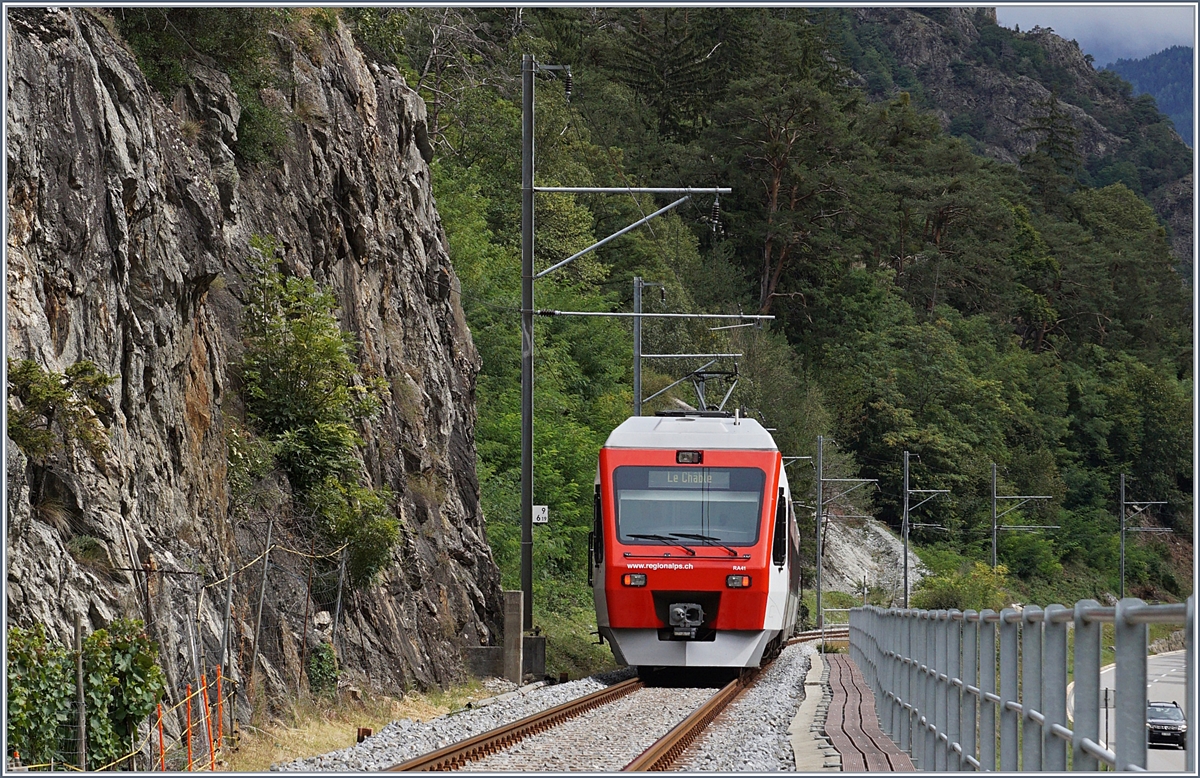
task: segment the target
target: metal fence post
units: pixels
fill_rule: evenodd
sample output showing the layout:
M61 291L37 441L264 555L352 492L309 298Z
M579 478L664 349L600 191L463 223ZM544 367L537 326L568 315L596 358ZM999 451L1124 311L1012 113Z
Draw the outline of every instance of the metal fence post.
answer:
M963 613L961 675L963 682L960 716L960 741L962 748L962 761L958 769L967 769L966 757L978 758L976 749L977 703L976 693L968 687L978 687L978 672L979 658L977 648L977 640L979 628L978 613L973 610L968 610Z
M946 725L948 769L961 770L963 765L961 757L960 718L961 652L962 648L961 639L962 613L957 610L950 610L948 616L947 628L948 638L948 649L946 665L947 685L947 710ZM958 744L958 750L953 749Z
M87 761L86 757L87 745L86 702L84 684L82 615L77 611L74 615L74 634L76 661L77 723L77 738L78 766L81 771L87 771Z
M980 711L979 757L981 764L981 770L994 771L997 766L996 739L996 704L981 695L994 694L998 693L996 656L997 638L997 630L996 613L990 609L984 609L980 615L979 667L981 696Z
M1073 675L1074 680L1073 697L1074 704L1072 750L1072 770L1096 772L1099 768L1099 760L1082 749L1084 738L1098 743L1100 738L1099 684L1102 626L1099 621L1089 620L1088 610L1100 608L1100 604L1094 600L1081 600L1074 604L1074 652Z
M1051 604L1045 609L1044 618L1042 701L1042 711L1045 717L1042 735L1043 748L1042 753L1043 769L1050 771L1065 771L1067 766L1066 742L1052 731L1055 725L1066 727L1067 643L1067 621L1071 611L1059 604Z
M924 770L929 768L923 760L925 743L924 734L924 665L925 652L924 613L915 609L912 614L911 654L912 660L910 667L910 701L912 711L910 741L913 758L919 762L918 769Z
M936 769L936 760L935 708L936 686L933 666L936 649L935 613L931 611L923 611L922 620L924 635L924 647L923 662L925 667L922 711L925 719L923 738L924 747L923 762L925 769Z
M939 609L935 614L934 629L934 654L932 666L934 686L933 720L934 724L933 732L935 740L934 769L940 771L947 770L947 752L938 742L945 734L948 747L949 739L946 725L947 715L948 677L945 672L947 664L948 642L948 611Z
M911 609L905 609L901 614L901 644L904 664L900 669L900 680L901 716L898 746L912 757L915 755L911 740L912 726L912 707L913 645L912 633L913 613ZM903 709L903 705L909 705L907 709Z
M888 677L889 691L892 698L889 707L889 736L899 744L900 738L900 724L903 711L900 701L899 679L904 667L898 663L901 656L900 644L902 621L898 611L890 610L880 613L881 630L887 637L888 655Z
M1186 717L1188 722L1196 722L1196 677L1195 628L1195 594L1187 599L1187 612L1185 638L1186 660L1186 683L1185 687L1186 701ZM1191 774L1196 774L1196 750L1197 746L1196 733L1196 727L1193 723L1189 728L1187 736L1186 761L1186 770Z
M1042 626L1043 612L1040 607L1028 605L1022 610L1021 629L1021 656L1020 663L1021 691L1022 769L1026 771L1042 771L1042 729L1034 717L1034 712L1041 713L1042 699L1041 681L1042 667Z
M1018 719L1016 711L1009 707L1009 702L1018 703L1018 625L1020 614L1016 610L1006 608L1001 611L999 628L1000 634L1000 699L999 707L1000 729L999 744L1000 770L1008 772L1018 771L1019 767L1018 736Z
M1124 598L1117 603L1115 617L1116 683L1115 738L1116 770L1122 771L1134 768L1145 768L1147 757L1147 733L1145 723L1147 697L1146 680L1147 670L1148 628L1145 623L1130 623L1125 616L1126 610L1145 605L1139 598Z

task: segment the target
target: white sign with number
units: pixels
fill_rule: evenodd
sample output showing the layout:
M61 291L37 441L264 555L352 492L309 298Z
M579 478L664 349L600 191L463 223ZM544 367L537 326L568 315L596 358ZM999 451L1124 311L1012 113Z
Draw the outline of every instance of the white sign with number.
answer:
M548 505L533 505L532 524L548 524Z

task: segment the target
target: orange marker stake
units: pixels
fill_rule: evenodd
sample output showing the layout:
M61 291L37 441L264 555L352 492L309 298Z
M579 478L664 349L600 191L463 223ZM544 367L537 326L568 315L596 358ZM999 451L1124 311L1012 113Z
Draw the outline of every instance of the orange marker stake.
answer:
M218 749L223 749L223 709L222 686L222 669L219 665L216 669L216 685L217 707L217 741Z
M186 718L186 731L185 735L187 747L188 772L194 769L193 761L192 742L192 711L191 707L192 689L190 684L186 684L186 699L187 703L186 708L187 713Z
M207 680L206 676L202 676L201 681L201 688L204 707L205 722L207 733L208 747L210 758L209 766L210 770L215 770L215 760L211 716L211 712L207 687Z
M165 771L165 750L163 733L162 712L162 707L160 702L157 707L158 717L157 725L159 740L160 762L160 771Z

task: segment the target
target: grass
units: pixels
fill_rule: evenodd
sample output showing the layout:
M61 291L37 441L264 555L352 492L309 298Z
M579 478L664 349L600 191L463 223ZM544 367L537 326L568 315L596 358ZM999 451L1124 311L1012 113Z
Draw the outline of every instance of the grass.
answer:
M424 694L412 693L399 698L363 691L361 700L354 701L344 692L338 699L306 697L290 701L280 720L267 722L261 712L256 712L253 725L242 729L238 745L225 760L224 770L240 772L260 772L269 770L272 764L323 754L355 745L358 727L370 727L376 734L389 723L398 719L425 721L461 708L471 701L491 696L476 680L447 690Z

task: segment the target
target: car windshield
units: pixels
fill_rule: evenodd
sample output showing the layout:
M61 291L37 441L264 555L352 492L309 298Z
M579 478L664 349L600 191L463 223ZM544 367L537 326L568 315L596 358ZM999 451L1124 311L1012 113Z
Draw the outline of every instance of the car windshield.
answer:
M1184 717L1182 712L1179 708L1162 706L1153 706L1148 708L1148 718L1178 721L1182 721Z
M617 526L621 543L684 544L703 538L708 542L736 546L754 545L758 538L764 491L765 473L759 468L723 468L622 466L616 469L614 475Z

